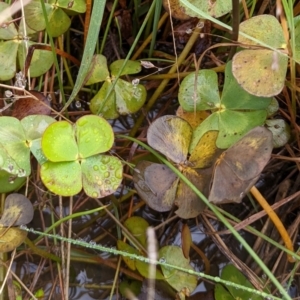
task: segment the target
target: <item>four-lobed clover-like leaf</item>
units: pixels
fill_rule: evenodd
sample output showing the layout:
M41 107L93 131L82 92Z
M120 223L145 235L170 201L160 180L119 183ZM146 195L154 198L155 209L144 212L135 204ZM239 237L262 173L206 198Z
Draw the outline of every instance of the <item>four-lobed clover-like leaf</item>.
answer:
M48 116L40 115L34 115L23 118L21 121L13 117L8 117L2 116L0 119L0 170L8 173L10 180L8 184L18 177L25 177L29 176L31 172L30 161L30 151L34 154L38 161L42 161L44 157L41 152L40 140L43 133L47 126L55 121L54 119ZM4 178L8 178L5 175Z
M117 60L110 65L110 71L111 75L110 77L106 62L106 58L102 55L95 55L93 58L93 63L85 84L89 85L98 82L105 81L97 94L92 99L90 105L91 112L94 114L100 115L107 119L114 119L122 115L138 112L137 111L142 107L145 102L147 93L145 88L142 84L128 82L120 78L116 79L116 78L125 60ZM119 76L125 75L134 74L141 71L141 67L140 62L132 61L128 61Z
M106 120L98 116L90 115L82 117L73 125L66 121L61 121L51 124L45 131L42 138L42 149L47 161L41 165L41 178L43 182L50 191L63 196L71 196L77 194L83 188L87 195L94 198L100 198L115 192L122 180L122 165L119 159L110 155L99 154L106 152L111 149L114 139L113 131L110 125Z
M46 13L48 18L49 26L49 34L53 37L57 37L61 35L67 31L71 24L71 20L68 14L73 14L84 13L86 10L86 4L85 0L78 0L74 1L64 0L50 0L45 3ZM28 27L36 31L41 31L46 28L45 19L42 8L40 0L33 0L24 8L25 14L25 20Z
M11 23L5 28L0 28L0 40L2 40L0 43L0 62L1 66L0 71L0 80L4 81L7 80L12 79L15 75L18 66L23 66L25 61L26 49L30 46L34 44L34 42L28 41L28 38L23 37L22 30L21 26L17 31L15 24L13 22L9 22L13 19L9 16L5 21ZM50 51L42 50L35 50L32 59L30 66L30 77L37 77L45 73L52 66L53 62L53 56ZM0 12L9 7L9 5L3 2L0 2Z
M203 169L198 168L210 166L217 150L215 146L215 137L214 133L207 133L211 135L205 143L196 148L193 154L187 159L189 147L192 137L192 129L188 122L178 117L170 115L166 115L155 120L148 129L147 138L148 143L151 147L165 155L173 162L178 165L184 175L197 186L197 188L207 195L211 177L211 173L208 173ZM198 196L184 183L165 165L153 163L145 161L140 161L136 166L133 176L134 185L138 193L147 203L153 209L159 211L167 211L171 209L175 203L178 207L176 214L180 217L186 219L196 217L205 208L205 204L199 200ZM197 153L199 150L205 156L201 157Z
M216 141L217 147L221 149L227 149L236 142L246 133L253 128L257 126L263 125L267 117L267 108L271 102L271 98L253 96L241 88L232 74L231 69L231 62L226 64L225 77L225 83L223 89L222 97L219 96L217 74L211 70L200 70L197 76L197 86L195 90L195 73L188 75L183 81L180 87L179 94L179 101L184 110L188 111L207 110L212 111L212 114L197 127L194 132L190 148L190 152L192 152L205 132L213 130L219 131L218 137Z

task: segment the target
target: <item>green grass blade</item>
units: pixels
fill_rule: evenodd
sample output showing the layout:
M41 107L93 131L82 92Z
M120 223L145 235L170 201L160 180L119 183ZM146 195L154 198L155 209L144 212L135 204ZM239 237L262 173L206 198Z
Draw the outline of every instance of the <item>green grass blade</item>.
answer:
M83 84L89 69L95 49L99 34L100 28L102 22L104 11L106 1L99 0L101 1L94 1L93 7L87 39L82 59L81 64L74 88L72 92L68 101L63 108L62 111L66 110L71 103L73 101L80 90Z

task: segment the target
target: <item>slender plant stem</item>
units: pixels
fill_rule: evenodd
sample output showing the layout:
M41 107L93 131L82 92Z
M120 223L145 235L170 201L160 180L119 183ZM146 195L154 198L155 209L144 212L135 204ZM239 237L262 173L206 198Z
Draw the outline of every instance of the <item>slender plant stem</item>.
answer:
M169 70L168 74L172 74L178 71L177 70L177 69L186 58L189 54L191 49L198 38L201 31L201 28L196 27L196 28L191 36L184 49L178 58L177 64L173 65L171 69ZM149 112L163 91L164 89L167 85L170 79L168 78L162 81L149 100L147 104L144 108L145 113ZM144 119L144 115L142 114L141 114L134 124L134 126L130 132L130 136L134 136L142 124Z
M290 251L294 252L293 244L290 238L290 237L281 221L278 216L270 206L255 186L253 186L250 191L251 193L266 212L274 224L281 236L286 246ZM288 255L288 260L291 262L295 262L295 258L290 255Z
M239 31L240 15L240 11L239 9L240 5L239 0L232 0L232 18L233 22L232 27L232 34L231 38L233 42L239 41L238 40ZM232 46L234 47L231 47L228 57L228 61L230 61L236 52L237 46Z

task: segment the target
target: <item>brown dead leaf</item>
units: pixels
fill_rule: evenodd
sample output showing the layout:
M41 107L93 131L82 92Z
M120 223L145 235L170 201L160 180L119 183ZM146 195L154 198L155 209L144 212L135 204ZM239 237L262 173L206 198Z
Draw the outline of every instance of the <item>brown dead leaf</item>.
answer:
M33 95L33 97L27 96L29 95L22 97L21 95L15 103L14 102L14 107L12 112L12 116L20 120L29 115L34 115L38 114L45 115L50 115L51 111L49 102L47 98L40 92L34 90L30 90L32 91L28 91ZM38 100L34 99L36 98L40 99Z

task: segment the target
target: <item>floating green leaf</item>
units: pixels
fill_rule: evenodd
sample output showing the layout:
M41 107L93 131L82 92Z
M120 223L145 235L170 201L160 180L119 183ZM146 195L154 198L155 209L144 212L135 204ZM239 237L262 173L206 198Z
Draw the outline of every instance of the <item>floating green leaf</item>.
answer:
M196 7L204 13L208 14L213 17L216 18L220 17L229 12L232 10L232 2L229 0L217 0L213 1L207 0L188 0L188 2ZM198 14L193 10L189 8L182 2L180 4L184 9L185 14L186 14L192 17L196 17L202 19L203 17L204 16Z
M43 152L49 161L54 162L58 162L73 161L78 158L78 149L77 144L75 138L73 126L69 122L65 121L59 121L61 122L56 122L49 126L48 126L43 135L42 142L42 146Z
M137 112L144 104L147 95L145 87L137 82L130 83L120 78L115 78L124 62L124 60L117 60L110 65L111 77L107 73L107 66L103 65L100 67L92 66L87 77L87 84L91 84L97 82L105 81L101 88L91 101L90 106L91 112L94 114L99 114L108 119L114 119L121 115L123 115ZM141 69L140 62L128 61L123 70L121 75L132 74L139 72ZM106 59L101 56L97 58L100 59L106 64Z
M91 64L91 68L87 77L85 85L90 85L99 82L105 81L109 76L109 72L107 66L107 62L106 57L100 54L97 54L93 56Z
M268 49L248 49L236 53L233 59L232 66L232 71L239 84L248 92L257 96L270 97L279 94L283 88L286 75L288 59L285 55L279 52ZM286 44L282 27L276 18L271 15L260 15L251 18L245 21L240 24L240 31L274 48L279 49L286 48ZM260 44L240 35L239 38L239 42L246 45L258 45Z
M0 193L8 193L16 190L20 188L26 181L26 177L19 177L13 176L7 172L3 170L0 170Z
M125 75L135 74L140 72L142 68L140 62L136 61L127 61L127 62L120 75L120 76ZM119 59L121 60L117 60L112 63L109 68L112 76L117 76L119 72L125 61L124 59Z
M194 73L190 74L184 78L180 86L179 91L178 97L180 105L185 111L190 112L202 110L209 110L215 107L220 101L219 91L218 86L218 80L217 73L211 70L201 70L198 74Z
M50 191L63 196L69 196L77 194L83 188L87 195L94 198L100 198L108 195L116 191L122 179L122 166L121 161L117 158L112 156L99 154L109 150L112 146L114 138L112 129L109 123L101 117L91 115L80 117L74 125L66 121L60 121L52 124L47 128L42 137L42 149L45 157L49 160L42 164L41 171L41 179Z
M117 246L118 250L120 250L124 252L136 255L141 255L141 253L136 249L124 242L120 240L117 241ZM122 258L125 263L131 270L135 271L136 269L136 262L135 260L130 258L126 256L122 256Z
M35 154L40 148L39 144L42 133L48 125L55 121L54 119L48 116L38 115L26 117L20 121L13 117L6 117L4 116L0 118L0 169L3 170L16 177L25 177L29 176L31 171L30 164L30 151L33 146Z
M122 180L122 164L120 160L116 157L111 156L107 155L95 155L82 160L81 165L83 187L87 195L89 195L94 198L101 198L109 195L116 191L120 184Z
M231 62L226 64L225 77L225 82L221 99L216 91L218 85L216 76L212 76L212 71L208 72L199 71L198 77L202 78L199 82L204 84L204 90L212 89L214 92L198 94L193 98L185 95L185 91L191 89L193 79L195 83L195 74L190 74L184 79L180 88L179 100L184 109L191 111L196 107L214 112L195 129L189 151L193 152L201 137L207 132L213 130L219 131L218 137L216 141L217 148L224 149L229 147L239 140L243 135L253 128L264 124L267 116L267 109L271 101L271 98L253 96L241 88L232 74L231 69ZM201 77L207 77L206 81ZM203 87L199 86L199 92Z
M148 245L147 244L147 237L146 233L147 229L150 225L149 224L146 220L141 217L137 216L133 216L124 221L124 225L140 243L144 246Z

